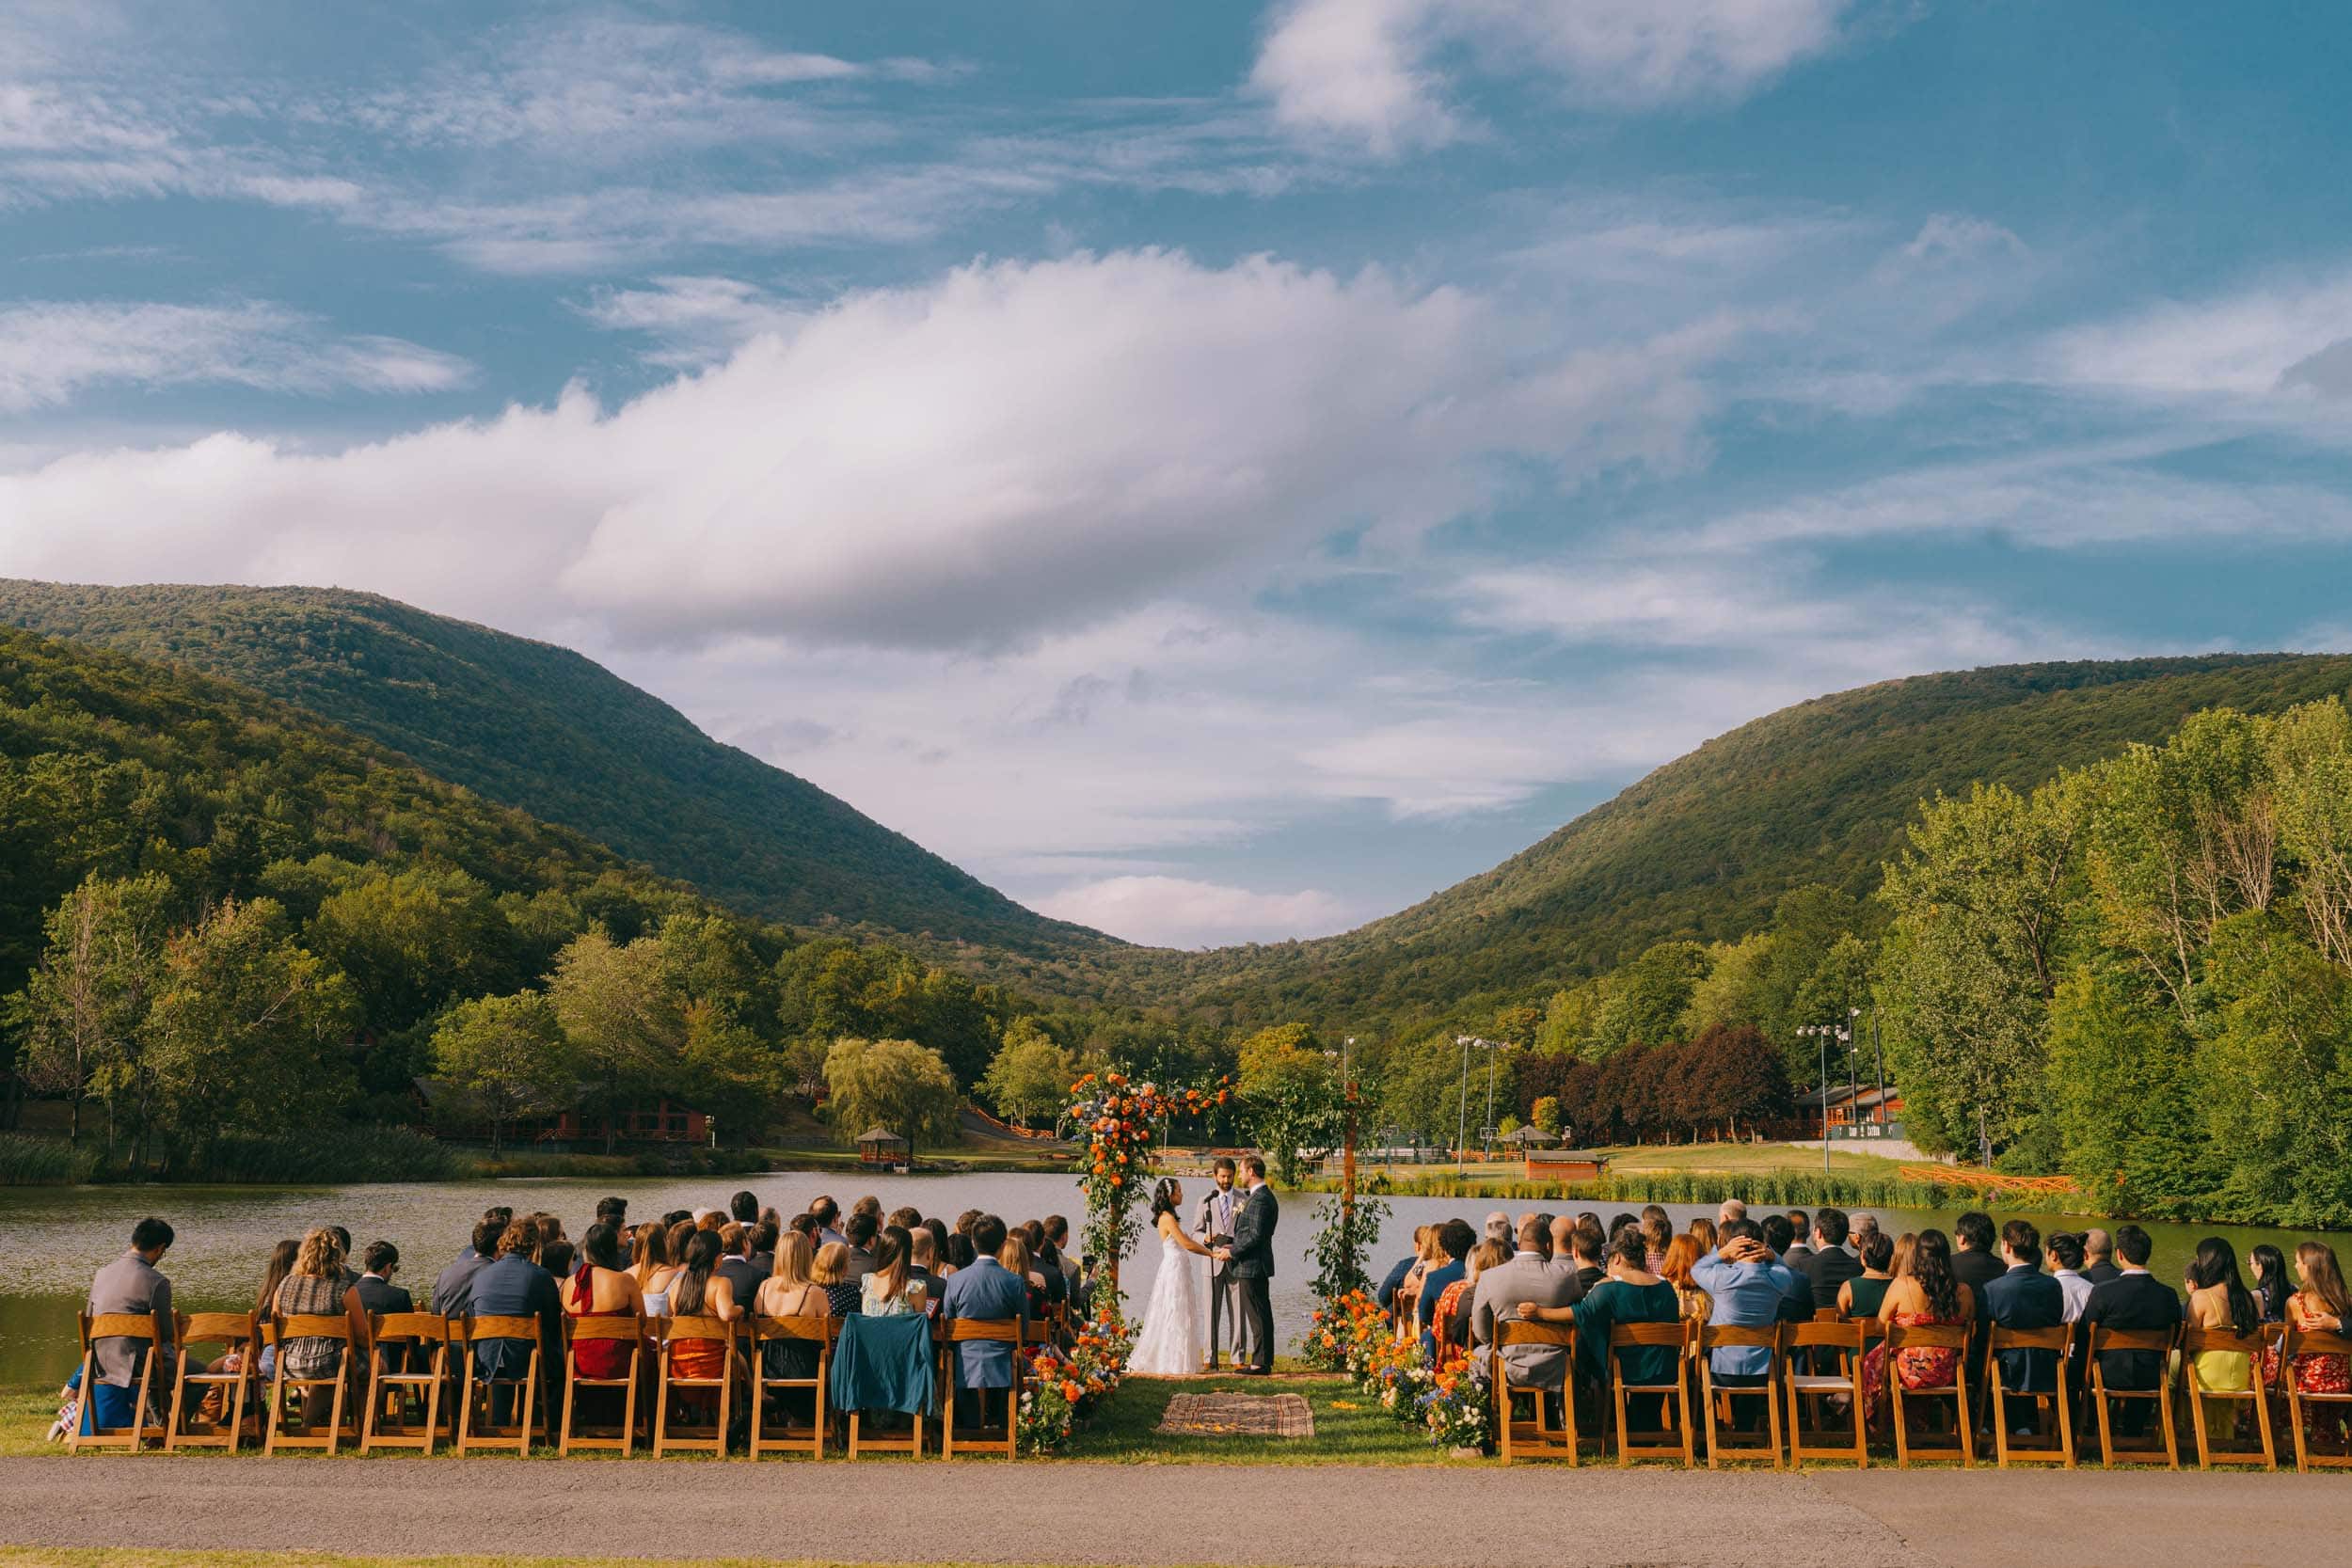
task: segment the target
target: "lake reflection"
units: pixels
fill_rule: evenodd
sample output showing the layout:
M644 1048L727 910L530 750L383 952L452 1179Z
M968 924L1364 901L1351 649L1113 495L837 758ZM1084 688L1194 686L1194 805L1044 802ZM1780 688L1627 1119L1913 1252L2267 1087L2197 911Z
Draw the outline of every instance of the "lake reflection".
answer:
M612 1180L538 1180L282 1189L242 1187L114 1187L0 1189L0 1386L59 1383L76 1362L73 1321L95 1268L120 1253L136 1218L159 1212L174 1226L178 1239L165 1264L183 1309L247 1308L271 1245L313 1225L342 1224L359 1247L378 1238L393 1241L405 1259L399 1281L421 1292L462 1247L482 1210L497 1202L558 1213L575 1239L591 1222L599 1196L624 1196L636 1221L679 1208L723 1207L731 1192L745 1187L789 1216L824 1193L843 1206L870 1192L888 1209L905 1205L949 1217L974 1207L1017 1221L1060 1212L1081 1229L1084 1202L1074 1179L1046 1174L893 1176L837 1170L740 1177ZM1306 1322L1314 1210L1322 1195L1282 1196L1273 1304L1286 1349ZM2157 1277L2176 1282L2198 1239L2218 1233L2244 1250L2268 1241L2289 1255L2304 1234L2234 1227L2153 1226ZM1494 1207L1489 1200L1396 1196L1375 1256L1379 1273L1407 1249L1414 1226L1459 1215L1477 1226ZM1159 1247L1148 1239L1121 1269L1130 1304L1148 1300ZM1881 1210L1881 1222L1892 1234L1934 1224L1948 1230L1956 1214ZM2081 1228L2082 1218L2036 1215L2042 1229ZM1713 1206L1667 1205L1678 1227ZM1188 1211L1209 1183L1201 1178L1184 1178ZM1538 1204L1516 1199L1504 1206L1514 1214Z

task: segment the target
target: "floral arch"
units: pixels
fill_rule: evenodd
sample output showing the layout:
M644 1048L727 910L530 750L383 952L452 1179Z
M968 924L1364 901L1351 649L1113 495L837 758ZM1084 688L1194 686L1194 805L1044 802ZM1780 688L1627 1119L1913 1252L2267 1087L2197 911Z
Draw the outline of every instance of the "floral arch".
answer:
M1165 1117L1200 1115L1232 1102L1231 1079L1220 1079L1214 1087L1171 1089L1133 1082L1122 1073L1086 1074L1073 1084L1067 1115L1073 1126L1085 1130L1089 1148L1079 1177L1088 1210L1084 1233L1087 1249L1103 1260L1108 1291L1098 1291L1098 1309L1124 1319L1118 1281L1119 1264L1139 1239L1139 1227L1131 1210L1151 1174L1154 1141L1152 1125Z

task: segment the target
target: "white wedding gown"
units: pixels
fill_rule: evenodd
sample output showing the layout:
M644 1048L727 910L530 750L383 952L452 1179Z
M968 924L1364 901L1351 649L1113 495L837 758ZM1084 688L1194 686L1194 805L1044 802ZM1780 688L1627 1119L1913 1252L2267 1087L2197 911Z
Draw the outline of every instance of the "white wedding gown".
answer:
M1173 1239L1162 1238L1162 1254L1150 1298L1143 1310L1141 1330L1131 1354L1128 1371L1136 1375L1170 1377L1197 1376L1207 1354L1207 1259L1184 1248Z

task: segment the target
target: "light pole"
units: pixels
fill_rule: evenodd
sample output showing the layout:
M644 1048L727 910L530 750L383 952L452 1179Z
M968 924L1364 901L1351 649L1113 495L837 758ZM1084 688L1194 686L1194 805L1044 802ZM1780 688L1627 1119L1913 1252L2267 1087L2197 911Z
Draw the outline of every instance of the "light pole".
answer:
M1883 1068L1883 1043L1875 1003L1871 1010L1872 1024L1871 1035L1876 1064L1876 1081L1877 1102L1875 1116L1883 1135L1887 1121L1886 1109L1886 1085Z
M1858 1043L1852 1039L1852 1030L1857 1029L1861 1009L1853 1006L1849 1013L1849 1032L1846 1037L1850 1074L1850 1113L1854 1130L1858 1132L1860 1124L1858 1111L1859 1091L1858 1083Z
M1486 1115L1482 1127L1482 1151L1485 1158L1490 1161L1495 1124L1493 1110L1498 1047L1493 1043L1482 1041L1489 1056L1489 1083Z
M1459 1079L1457 1085L1457 1179L1466 1177L1467 1092L1467 1067L1469 1049L1472 1041L1471 1036L1457 1036L1457 1043L1462 1049Z
M1851 1029L1848 1023L1800 1025L1796 1032L1802 1037L1817 1038L1820 1062L1820 1088L1822 1132L1823 1172L1826 1179L1831 1171L1829 1090L1827 1056L1828 1044L1834 1038L1851 1052Z

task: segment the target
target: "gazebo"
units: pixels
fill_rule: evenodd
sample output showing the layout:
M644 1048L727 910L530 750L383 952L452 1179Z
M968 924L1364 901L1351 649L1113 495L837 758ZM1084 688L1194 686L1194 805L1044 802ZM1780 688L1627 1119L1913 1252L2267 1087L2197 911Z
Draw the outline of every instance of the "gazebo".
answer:
M855 1139L863 1164L894 1165L911 1164L911 1145L907 1139L877 1124Z
M1498 1138L1498 1142L1517 1147L1522 1150L1534 1147L1553 1145L1560 1141L1559 1135L1549 1132L1532 1124L1525 1124Z

